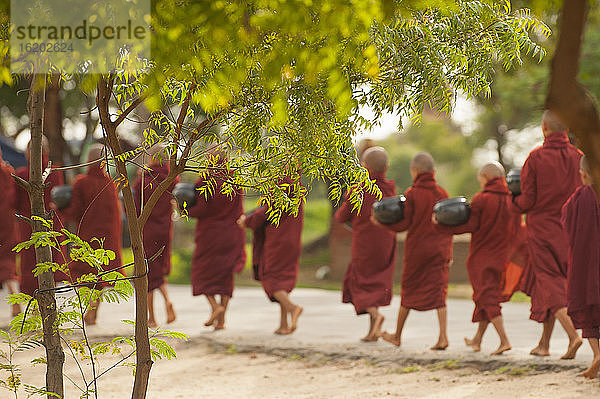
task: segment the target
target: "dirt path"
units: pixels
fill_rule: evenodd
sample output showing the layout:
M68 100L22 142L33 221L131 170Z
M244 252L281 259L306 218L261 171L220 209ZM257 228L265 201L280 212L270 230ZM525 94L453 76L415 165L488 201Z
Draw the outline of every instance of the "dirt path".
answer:
M177 346L178 360L159 360L153 367L148 398L258 398L262 399L279 398L361 398L548 398L592 398L600 396L600 378L589 382L578 376L579 370L555 372L535 370L531 368L503 368L482 372L472 368L463 368L452 362L445 362L424 366L417 365L400 367L393 365L376 366L363 360L349 361L333 361L316 357L305 359L295 355L285 357L255 353L237 353L235 347L221 347L201 340ZM132 382L131 369L119 368L101 380L99 386L100 398L125 398L129 396ZM23 379L26 383L41 384L43 380L43 366L30 366L23 369ZM69 361L65 370L73 378L77 378L77 369L73 361ZM75 398L79 396L79 392L68 383L66 398ZM18 355L18 361L26 361L34 352ZM0 397L9 397L5 391L0 393Z

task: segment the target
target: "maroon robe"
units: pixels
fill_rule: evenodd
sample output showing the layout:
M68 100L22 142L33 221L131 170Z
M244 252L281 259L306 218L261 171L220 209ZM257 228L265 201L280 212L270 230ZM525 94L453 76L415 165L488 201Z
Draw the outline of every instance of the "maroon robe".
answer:
M458 234L471 233L470 248L466 266L470 281L473 288L473 299L475 306L472 318L472 322L490 321L501 314L503 274L512 251L514 238L520 226L520 216L512 209L510 194L504 178L494 178L487 182L482 192L476 193L471 203L471 211L469 219L465 224L457 226L447 226L437 225L437 229Z
M0 198L0 236L0 287L2 286L2 282L16 279L16 270L15 253L11 250L17 242L17 228L16 224L14 204L16 193L16 185L11 175L15 170L8 164L3 161L0 153L0 186L3 192Z
M245 264L245 232L236 224L243 211L241 191L237 190L236 195L230 198L221 193L222 180L228 176L218 171L211 172L216 184L213 196L206 199L201 195L197 195L197 203L188 209L189 216L198 219L195 232L195 249L192 262L191 277L193 295L219 295L232 296L234 285L234 274L242 271ZM196 187L204 185L204 181L201 177L196 183Z
M173 209L171 192L178 181L178 176L164 193L160 196L143 228L143 245L146 258L150 258L164 246L164 250L159 257L148 264L148 292L154 290L166 283L166 278L171 270L171 245L173 233L172 213ZM150 171L143 170L143 198L145 204L159 184L166 178L169 172L169 167L167 163L163 165L153 165L149 167ZM133 185L135 203L139 215L141 211L142 189L142 176L140 175Z
M340 223L350 222L352 226L352 237L351 260L344 277L342 299L343 303L353 303L357 314L365 314L367 308L389 305L393 294L393 279L397 241L394 232L374 225L370 220L373 203L378 200L373 194L364 193L362 207L357 214L352 212L352 205L347 199L335 213L335 219ZM384 173L376 173L370 172L370 178L375 180L382 193L383 198L395 196L395 182L385 179Z
M301 252L301 235L303 224L303 204L301 203L297 217L283 213L277 226L267 223L266 207L261 207L246 217L246 226L255 231L264 228L264 239L261 246L253 252L258 258L258 276L265 292L271 301L275 301L273 294L278 291L291 292L295 286L299 268L299 260Z
M115 251L116 258L103 266L103 270L115 269L121 266L121 244L122 231L121 208L114 182L99 165L95 164L88 167L87 173L77 177L73 183L72 198L70 205L62 211L68 220L74 221L77 227L75 233L82 239L89 242L93 249L100 248L100 244L91 238L97 238L104 241L102 247L107 250ZM72 281L74 282L82 276L88 274L97 274L98 270L85 262L73 261L69 267ZM104 283L99 283L94 288L99 289L108 285ZM124 273L122 269L118 271Z
M558 132L546 137L544 144L531 152L521 171L521 194L513 199L513 204L518 211L527 214L527 226L530 263L526 271L522 285L524 292L531 296L531 319L542 323L550 316L554 315L559 309L567 306L566 290L567 286L568 241L560 220L562 206L581 183L579 172L579 164L582 153L570 144L566 134Z
M567 301L568 301L568 313L572 320L575 327L583 329L583 338L599 338L600 328L600 206L595 192L591 186L586 185L578 188L562 209L562 222L568 235L569 249Z
M32 296L34 292L38 287L38 281L33 272L36 264L36 257L34 248L20 251L20 273L19 280L21 292ZM17 213L27 218L31 217L31 207L28 193L18 185L15 197L15 209ZM63 176L61 172L52 172L47 178L46 183L48 184L43 193L44 203L46 211L50 211L51 193L52 188L64 184ZM27 223L19 221L17 224L17 228L19 235L19 242L29 240L31 236L31 228ZM62 251L52 249L52 255L53 261L59 263L66 263L67 259ZM27 181L29 180L29 164L28 166L17 169L16 175ZM55 232L64 227L57 214L55 214L53 220ZM54 274L54 281L62 281L69 279L63 272L58 272ZM47 165L48 161L45 156L42 161L42 165Z
M401 305L406 308L423 311L442 308L446 306L446 299L449 275L449 266L452 256L452 234L437 231L431 221L431 217L434 205L437 201L448 198L447 192L437 184L433 172L425 172L418 175L413 184L405 193L406 200L404 211L404 220L387 227L396 232L408 231L406 238L404 250L404 265L402 273L401 298Z

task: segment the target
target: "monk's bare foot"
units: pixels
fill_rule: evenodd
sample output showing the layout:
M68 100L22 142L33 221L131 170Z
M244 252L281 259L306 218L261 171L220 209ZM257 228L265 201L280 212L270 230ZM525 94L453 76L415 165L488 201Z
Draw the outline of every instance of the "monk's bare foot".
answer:
M512 349L511 345L508 343L501 344L503 343L501 343L499 347L495 351L490 354L493 355L500 355L507 351Z
M293 332L290 328L286 327L281 327L276 330L275 330L274 334L279 335L288 335L292 333Z
M222 324L218 323L214 328L215 331L222 330L226 329L225 328L224 324Z
M11 315L12 317L16 317L20 312L21 314L21 308L19 304L13 304L11 307Z
M384 340L396 346L400 346L401 344L401 339L396 337L396 336L391 334L387 332L384 332L380 334L380 337Z
M297 328L297 323L299 318L303 311L303 309L301 306L297 305L291 313L291 324L290 333L295 331Z
M222 313L218 319L217 318L216 324L214 328L214 330L221 330L225 329L225 313Z
M580 337L576 337L578 338L574 340L569 343L569 346L567 352L560 358L564 360L573 359L574 359L579 348L582 345L583 341Z
M536 356L550 356L549 349L538 345L538 346L530 351L530 354Z
M597 359L594 359L590 367L583 372L582 376L588 379L592 379L596 378L597 375L600 370L600 358L595 358Z
M469 339L465 337L464 340L465 344L470 347L471 347L474 352L480 352L481 348L481 342L479 342L473 339Z
M429 349L431 350L446 350L449 344L447 338L440 338L436 344Z
M225 308L224 307L219 305L218 307L214 309L210 317L204 324L206 326L212 326L214 323L219 317L219 316L225 312Z
M176 314L174 310L173 304L170 301L167 305L166 303L167 320L167 324L169 324L175 321L176 319Z
M154 319L150 320L149 318L148 323L148 327L151 328L156 328L157 326L157 324L155 320Z
M375 319L373 325L372 331L370 332L371 338L372 336L373 341L377 341L381 335L381 328L383 323L385 319L383 315L379 314L378 314Z

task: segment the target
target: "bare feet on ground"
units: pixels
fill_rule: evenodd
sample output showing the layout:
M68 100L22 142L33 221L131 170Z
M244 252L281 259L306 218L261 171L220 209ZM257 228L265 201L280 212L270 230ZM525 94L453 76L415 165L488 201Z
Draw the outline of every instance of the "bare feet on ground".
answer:
M217 320L217 322L214 328L214 330L221 330L225 329L225 313L222 313Z
M372 322L371 329L368 334L368 335L361 339L361 341L366 342L376 342L379 338L381 335L381 327L385 319L383 315L379 314L378 314Z
M446 337L440 337L435 345L430 348L430 350L445 350L448 346L449 345L448 340Z
M391 334L386 331L386 332L381 333L380 337L384 340L396 346L400 346L401 344L401 339L396 337L396 336Z
M223 306L219 305L218 307L214 309L210 317L204 324L206 327L213 325L215 321L219 318L219 316L225 312L225 308Z
M173 304L169 302L169 303L166 304L167 320L167 324L169 324L175 321L176 319L176 314L174 310Z
M275 330L274 334L279 335L288 335L292 333L292 331L290 328L286 327L281 327L276 330Z
M566 353L560 358L564 360L570 359L574 359L579 348L582 345L583 341L580 337L577 337L577 338L569 343L569 346Z
M588 379L595 379L600 369L600 358L595 358L589 368L585 370L582 374L582 376Z
M151 328L156 328L157 326L157 324L155 320L153 319L149 319L148 322L148 327Z
M464 340L465 344L470 347L471 347L474 352L479 352L481 349L481 342L478 342L473 339L469 339L465 337Z
M530 351L530 354L536 356L550 356L549 349L541 346L539 344L538 346Z
M506 344L500 344L500 346L495 351L490 354L492 355L500 355L507 351L512 349L511 345L508 343L504 343Z
M299 318L303 311L303 309L301 306L297 305L291 313L291 324L290 333L295 331L297 328L297 323Z

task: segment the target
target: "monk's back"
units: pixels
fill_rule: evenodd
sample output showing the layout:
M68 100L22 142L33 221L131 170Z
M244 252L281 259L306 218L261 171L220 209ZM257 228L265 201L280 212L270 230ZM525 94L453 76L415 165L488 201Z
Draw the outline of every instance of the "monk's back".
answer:
M536 222L541 220L554 221L553 226L560 229L560 222L561 208L571 195L581 184L579 174L579 163L582 153L566 141L555 142L548 139L545 144L532 151L526 163L529 163L528 173L533 173L535 177L535 188L536 196L534 204L528 213L528 224L535 228Z
M441 200L448 198L448 194L445 189L434 183L429 185L414 185L406 191L407 202L410 201L413 208L412 222L408 229L405 246L405 260L409 268L411 263L423 261L423 257L449 260L451 256L451 246L452 239L451 235L438 232L431 221L431 217L435 203Z

